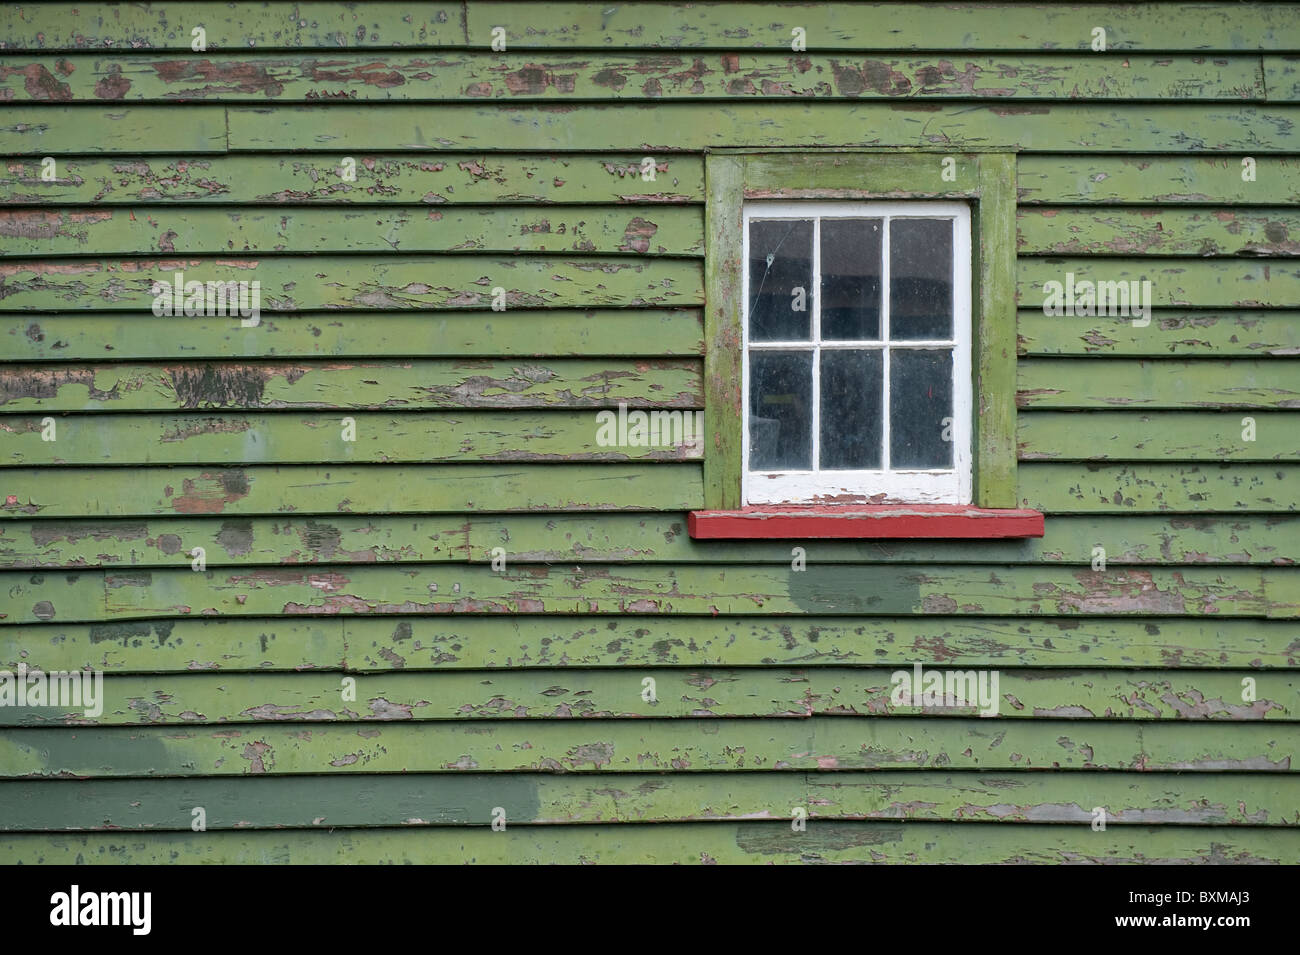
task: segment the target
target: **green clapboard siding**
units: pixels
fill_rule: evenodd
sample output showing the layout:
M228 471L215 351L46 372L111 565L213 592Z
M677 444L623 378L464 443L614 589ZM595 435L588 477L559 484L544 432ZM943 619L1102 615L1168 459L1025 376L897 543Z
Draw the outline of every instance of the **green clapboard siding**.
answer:
M0 661L13 670L20 659L47 669L103 668L110 673L329 669L363 671L535 668L566 670L574 666L753 666L779 664L792 666L950 664L968 667L1271 668L1296 666L1299 655L1292 621L1283 619L1101 615L997 617L785 617L748 614L716 617L467 615L450 618L435 616L287 616L259 618L161 618L89 624L0 625Z
M958 818L974 825L968 833L994 835L982 822L1090 824L1094 805L1114 805L1108 825L1270 826L1274 835L1286 836L1300 780L1286 774L1202 774L1192 794L1183 775L1168 773L1129 774L1082 771L1066 774L875 771L864 772L755 774L711 773L658 778L648 787L643 775L518 774L511 777L485 773L374 775L213 777L137 780L85 779L75 789L41 780L8 780L0 783L9 812L0 827L8 831L129 829L137 839L143 831L187 830L193 805L206 807L208 830L326 826L334 830L377 826L410 827L482 825L505 794L519 807L512 823L578 824L741 820L780 814L808 799L810 819L837 821L860 819L930 821ZM1032 830L1015 827L1027 839Z
M15 157L0 172L0 201L7 205L67 205L77 207L143 203L228 205L249 203L285 205L346 204L410 205L484 203L525 207L545 203L608 204L701 202L704 197L703 160L698 156L677 154L653 157L653 178L642 172L641 157L634 153L587 155L533 155L477 153L431 157L400 153L376 154L360 152L348 179L340 156L307 154L252 156L235 154L105 159L92 156L63 158L47 177L38 160Z
M0 556L17 567L52 568L95 565L165 567L188 563L191 549L202 546L209 566L390 562L419 563L442 560L491 563L495 547L508 548L517 561L565 563L718 562L741 564L789 564L791 548L782 542L693 541L679 514L628 515L398 516L389 515L204 519L200 517L158 517L150 519L18 520L0 523ZM822 541L804 549L813 563L973 563L992 560L1012 564L1048 562L1088 565L1097 540L1106 540L1110 564L1276 564L1300 562L1300 515L1165 517L1154 515L1103 517L1061 514L1048 524L1044 537L997 541L975 548L957 541Z
M442 53L434 64L416 53L378 59L373 54L313 55L217 55L198 61L145 61L130 56L0 57L0 91L12 100L167 102L205 100L310 102L319 99L410 101L648 98L857 97L979 98L983 97L1137 99L1159 98L1266 99L1264 76L1258 57L1236 55L1133 58L1119 53L1090 58L987 57L954 64L947 56L846 57L821 54L803 57L746 51L740 54L603 54L549 53L541 63L531 53L508 56L482 52ZM1290 65L1281 60L1272 60L1273 76Z
M0 315L0 327L7 355L32 361L100 360L108 354L120 359L339 358L380 357L393 358L546 358L591 355L633 357L700 355L703 351L703 321L698 309L552 310L509 309L501 312L438 313L394 312L263 314L257 327L243 327L224 318L173 316L176 335L158 335L158 321L151 313L97 314L91 318L63 313L35 315ZM85 375L85 368L65 364L54 374ZM7 381L24 376L31 369L6 370Z
M702 408L700 362L687 360L621 360L559 359L539 363L480 359L370 362L231 363L215 361L165 365L138 364L57 366L12 364L0 368L0 406L6 411L156 411L192 408L255 409L391 409L410 410L445 408L607 408L625 404L631 407Z
M1300 863L1300 19L1287 3L515 3L184 2L7 4L0 17L0 669L101 673L99 705L0 705L0 863L22 862ZM1015 261L992 312L1005 372L981 407L1006 416L1006 499L1045 512L1044 537L1006 540L692 540L687 513L726 497L738 426L720 422L721 445L671 432L739 385L740 362L718 327L720 260L741 253L738 228L720 197L743 189L727 153L880 153L868 183L848 163L820 161L808 191L972 196L972 171L1009 202L998 242L976 235L984 261ZM257 281L259 316L154 314L154 283ZM1150 301L1129 313L1051 307L1051 282L1150 283ZM898 696L896 673L918 666L986 682L981 704ZM623 407L667 424L657 444L609 446L597 416ZM208 832L191 831L192 807L206 807Z
M326 252L482 252L624 253L694 255L703 253L702 211L696 206L652 206L590 206L545 210L510 208L419 209L382 212L307 207L290 212L256 207L231 210L208 208L162 208L98 209L88 212L59 209L28 211L0 210L0 234L5 254L26 256L77 255L110 243L125 253L219 254L233 252L261 254L309 249Z

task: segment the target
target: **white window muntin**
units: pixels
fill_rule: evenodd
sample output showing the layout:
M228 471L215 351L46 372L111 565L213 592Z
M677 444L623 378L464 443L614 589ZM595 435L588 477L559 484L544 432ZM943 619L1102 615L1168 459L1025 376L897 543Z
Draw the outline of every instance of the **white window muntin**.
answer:
M744 204L742 230L743 293L742 490L745 504L800 503L877 500L883 503L939 503L968 504L972 501L971 266L970 209L963 203L926 201L904 202L787 202L757 201ZM908 348L951 348L953 352L953 468L938 470L820 470L820 355L822 347L871 349L883 352L883 460L887 462L890 449L889 376L889 351ZM947 218L953 221L953 339L889 341L890 220ZM755 220L813 220L812 281L819 293L812 295L811 340L750 342L750 220ZM812 351L812 470L749 471L750 429L750 350ZM881 319L879 340L821 340L820 224L826 218L882 219Z

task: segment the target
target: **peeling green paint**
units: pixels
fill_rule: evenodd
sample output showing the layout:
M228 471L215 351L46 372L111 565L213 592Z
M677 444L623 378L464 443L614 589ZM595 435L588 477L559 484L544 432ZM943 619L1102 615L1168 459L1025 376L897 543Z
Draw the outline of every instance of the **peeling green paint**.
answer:
M203 4L167 1L146 5L12 4L0 55L0 549L0 669L102 670L105 710L0 708L0 862L759 862L1223 863L1300 861L1294 761L1300 607L1296 417L1300 352L1298 22L1290 4L1009 4L633 4L397 3ZM721 476L740 461L740 363L722 322L724 260L740 255L738 224L715 196L762 198L787 173L832 196L1001 196L1006 222L977 221L982 279L981 429L1003 441L979 491L1047 512L1043 538L993 541L694 541L686 512L725 501ZM708 394L725 398L702 453L599 445L597 410L698 411ZM180 271L190 280L258 280L263 314L254 328L225 317L153 317L151 283ZM1071 272L1080 280L1153 282L1150 321L1044 314L1042 286ZM893 699L893 672L916 667L997 674L996 717ZM189 832L193 805L207 806L209 833ZM506 24L508 53L489 50L491 26ZM206 28L208 50L190 50L192 22ZM788 825L796 805L814 821L800 834ZM808 50L790 50L791 26L806 28ZM488 829L494 807L506 808L508 831ZM1090 50L1093 26L1107 30L1107 52Z

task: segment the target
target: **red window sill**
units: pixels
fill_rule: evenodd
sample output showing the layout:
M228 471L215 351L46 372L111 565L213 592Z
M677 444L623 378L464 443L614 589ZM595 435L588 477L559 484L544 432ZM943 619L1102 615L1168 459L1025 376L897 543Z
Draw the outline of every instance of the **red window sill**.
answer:
M809 506L764 505L732 510L695 511L688 514L688 532L692 539L994 539L1042 537L1044 533L1044 517L1041 512L1027 509L993 509L959 505Z

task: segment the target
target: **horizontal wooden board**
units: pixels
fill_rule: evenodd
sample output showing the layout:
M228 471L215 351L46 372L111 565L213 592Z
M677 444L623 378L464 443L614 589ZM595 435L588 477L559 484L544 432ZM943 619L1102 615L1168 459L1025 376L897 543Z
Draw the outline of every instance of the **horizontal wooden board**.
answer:
M1018 466L1018 485L1023 505L1054 513L1078 512L1131 514L1146 512L1186 512L1200 516L1210 512L1294 512L1300 499L1300 470L1289 464L1224 463L1220 465L1080 464L1033 462Z
M1061 562L1092 565L1099 546L1112 564L1253 563L1300 563L1300 541L1290 542L1300 518L1195 517L1175 518L1140 515L1113 517L1052 515L1041 538L981 542L977 548L964 541L694 541L688 536L682 515L521 516L480 518L465 522L470 561L491 562L495 548L503 549L509 561L598 562L682 561L792 564L794 545L801 547L806 565L830 562L893 563L999 562L1012 563ZM16 560L20 552L34 556L45 522L32 522L30 532L21 525L0 529L0 540L12 541L16 548L8 553ZM63 551L89 561L92 549L113 547L111 533L90 541L91 529L79 523L66 525L69 545L73 534L87 537L85 543ZM150 532L136 531L129 546L134 548L157 532L151 527ZM50 534L50 552L65 548L64 537Z
M232 621L214 620L147 621L81 626L72 631L60 626L0 628L0 644L5 667L15 673L20 662L48 670L81 668L56 665L54 660L92 659L91 670L120 671L137 668L135 661L152 660L157 672L208 670L340 669L345 663L347 651L342 620L293 620ZM387 628L384 636L394 640L401 623ZM238 628L215 626L228 623L243 624Z
M756 720L683 718L663 720L486 720L314 725L309 733L294 725L155 727L16 728L0 729L0 777L73 775L85 777L239 775L253 774L461 772L673 772L897 769L1174 770L1200 773L1234 771L1296 772L1300 747L1293 725L1282 722L1238 723L1228 732L1208 733L1203 725L1186 721L1028 720L909 717L817 717Z
M200 546L210 567L288 564L415 563L438 561L600 563L684 562L792 564L794 541L695 541L687 535L683 513L590 516L557 514L506 517L332 516L316 519L285 516L239 519L205 517L101 520L83 519L0 522L0 566L15 568L187 566L193 549ZM1300 516L1247 517L1071 516L1053 515L1043 537L986 542L916 541L801 541L805 563L1067 563L1091 565L1099 555L1113 565L1240 564L1300 564Z
M1219 207L1215 209L1177 207L1104 209L1045 206L1025 206L1017 214L1017 247L1020 255L1181 256L1283 256L1300 254L1300 210Z
M1266 91L1260 59L1243 55L1140 57L1118 53L1034 57L921 55L866 58L810 52L794 56L787 45L784 52L672 53L543 53L441 52L436 58L385 51L382 55L337 52L327 55L222 53L171 60L108 53L41 56L20 53L0 58L0 97L13 102L311 102L315 101L424 102L511 100L705 99L802 97L833 98L917 97L934 98L1264 100Z
M800 671L773 667L759 670L571 670L562 676L540 669L501 672L391 673L356 677L352 702L344 699L342 676L326 673L229 675L213 674L111 676L104 682L100 715L85 717L85 725L108 725L294 722L310 723L407 720L532 719L589 719L732 716L803 716L832 710L831 692L857 697L865 707L879 680L879 671L854 675L847 685L831 687L829 672L819 684ZM60 714L59 707L0 707L0 726L82 723L81 715ZM1222 715L1241 714L1234 718L1287 717L1280 697L1291 691L1284 675L1259 674L1267 686L1253 717L1236 706ZM1203 684L1221 683L1230 692L1230 675L1211 674ZM1149 691L1135 681L1132 693L1143 703ZM654 701L645 700L647 678L657 693ZM921 713L920 707L907 707L909 714ZM1268 694L1274 683L1279 693Z
M1275 55L1263 57L1262 62L1264 79L1269 91L1267 96L1280 100L1300 98L1300 57L1292 51L1285 55Z
M59 2L18 6L0 49L77 50L122 47L147 50L174 50L189 55L193 41L191 26L203 26L209 49L275 49L314 48L336 50L342 47L401 46L441 47L464 45L464 34L458 4L434 4L413 13L408 6L392 2L366 3L365 8L341 7L327 0L306 0L289 10L269 4L251 7L214 7L208 3L185 0L178 2L160 2L141 7Z
M1256 156L1254 150L1244 145L1238 154L1226 156L1097 155L1093 156L1019 156L1017 163L1017 188L1021 204L1095 203L1149 205L1277 206L1300 203L1300 158ZM1148 154L1158 147L1153 144L1137 150Z
M604 204L701 202L704 198L704 170L701 156L656 154L643 173L642 156L625 153L594 155L503 155L484 152L423 157L371 153L368 146L351 157L305 153L256 155L183 156L58 157L52 181L44 179L41 160L10 156L0 167L0 203L29 205L240 204L437 204L487 203L515 205L541 203ZM355 168L345 166L345 158L355 159Z
M1065 284L1072 273L1076 297L1080 282L1151 282L1149 287L1139 285L1140 296L1149 295L1150 308L1188 307L1203 308L1289 308L1300 302L1300 262L1294 259L1248 260L1201 259L1179 260L1162 259L1140 260L1091 257L1027 258L1017 261L1018 304L1023 307L1040 307L1051 303L1047 282ZM1154 316L1129 312L1131 321L1154 323ZM1074 316L1066 311L1055 317L1088 319L1076 310ZM1110 316L1122 314L1111 310Z
M427 565L233 569L197 571L190 568L83 570L55 573L12 571L0 572L0 585L10 598L0 622L9 625L55 620L69 623L200 615L351 614L689 614L968 615L1107 614L1290 618L1300 616L1300 582L1289 568L1203 567L1134 569L956 565L898 566L823 565L811 571L769 566L659 565L568 567L517 563L499 571L489 566L439 563Z
M183 282L258 282L260 309L267 312L336 308L395 309L424 308L488 308L498 303L504 307L687 306L703 304L703 269L700 260L586 256L565 258L541 256L505 258L452 254L436 256L305 255L244 258L10 260L0 261L1 311L89 309L151 311L155 303L154 282L175 286L178 274ZM252 309L251 283L243 301ZM240 313L229 320L240 325Z
M1145 413L1129 411L1035 411L1019 415L1017 425L1018 455L1021 460L1137 461L1142 460L1217 461L1300 461L1300 419L1289 413L1263 413L1243 418L1238 412L1159 412Z
M340 156L319 154L202 156L58 157L53 181L43 180L40 160L13 156L0 166L0 203L29 205L232 204L410 203L459 204L698 202L704 200L703 163L699 156L665 153L654 155L655 179L642 178L641 157L633 154L565 155L440 154L428 158L372 153L366 149L354 155L356 182L346 181ZM1016 172L1021 204L1103 203L1276 206L1300 202L1300 158L1255 156L1255 180L1243 181L1242 156L1041 156L1019 155Z
M849 6L774 6L760 3L699 3L686 8L660 3L627 3L605 8L579 2L548 3L544 14L528 2L477 3L467 9L467 34L471 46L488 46L493 25L506 24L507 43L513 48L584 48L789 49L794 26L806 30L808 50L831 49L1091 50L1093 26L1106 28L1109 50L1294 50L1297 39L1293 13L1285 4L1258 4L1246 9L1198 4L1193 17L1186 4L1160 3L1132 6L1100 5L1066 6L1011 3L982 3L959 9L924 3L856 3Z
M591 826L507 826L506 832L495 832L487 825L472 829L428 828L412 832L410 827L341 832L336 830L179 833L9 834L0 840L0 862L7 864L230 864L499 864L841 864L1195 864L1199 865L1294 864L1300 859L1300 830L1233 827L1111 827L1095 834L1088 825L906 823L878 821L824 821L796 834L787 816L778 821Z
M652 467L567 465L565 470L473 465L414 467L406 466L298 467L190 470L133 468L129 486L115 470L12 469L5 472L7 488L0 516L78 518L208 514L247 516L263 514L416 513L552 510L683 510L703 507L702 476L694 464L673 471L658 463ZM1022 505L1054 513L1230 512L1294 512L1299 494L1294 488L1300 473L1286 465L1082 465L1030 462L1018 468Z
M652 669L596 670L569 668L562 674L540 669L494 672L392 673L356 676L345 691L345 679L330 673L106 676L88 707L84 696L59 706L8 705L0 709L0 726L90 726L240 724L288 721L308 724L414 720L549 719L593 720L696 717L904 716L1097 719L1122 720L1296 721L1300 716L1300 677L1288 672L1223 671L989 670L924 669L960 687L948 701L941 686L935 701L926 703L914 678L914 670L765 667L735 670Z
M147 106L130 108L23 106L6 105L5 115L0 123L0 153L42 157L67 153L122 154L132 152L222 153L230 147L225 111L220 106L188 106L183 116L167 106Z
M0 781L0 797L7 806L0 831L190 831L194 806L205 808L207 831L327 827L334 831L350 827L482 826L498 805L506 810L507 825L673 822L790 818L794 807L805 807L809 820L890 819L976 823L970 832L987 833L992 823L1068 823L1090 829L1094 806L1106 809L1108 827L1132 825L1270 827L1295 826L1300 780L1289 774L1267 773L1199 776L1193 793L1184 774L1075 771L1067 775L1033 773L849 771L833 773L705 773L672 775L622 774L522 774L508 778L493 774L276 776L133 780L97 779L68 783L45 780Z
M0 519L135 517L155 515L213 515L246 516L285 514L498 512L611 510L676 511L703 508L702 475L697 464L655 465L454 465L448 466L366 465L325 468L300 466L196 469L172 468L133 468L129 473L115 469L6 469ZM1017 470L1022 505L1052 513L1244 513L1291 513L1300 499L1300 471L1288 464L1115 465L1023 462Z
M0 522L0 566L23 567L84 566L164 566L189 565L193 548L202 547L206 562L212 566L313 563L380 563L466 559L468 525L464 517L451 515L439 518L380 516L356 517L333 515L323 519L276 517L243 519L159 518L151 520Z
M427 357L671 356L703 354L702 315L698 309L548 310L508 309L500 312L433 313L414 311L407 313L265 313L257 327L246 327L225 317L156 317L151 314L0 315L0 341L15 360L60 362L147 359L249 359L394 357L408 359ZM176 332L159 333L170 324Z
M393 409L398 410L486 408L499 409L616 408L622 403L631 408L702 408L702 369L698 360L609 361L574 359L530 363L464 359L448 361L251 363L213 362L158 364L38 365L0 364L0 411L153 411L202 408L243 409Z
M258 207L221 208L43 209L0 210L0 255L43 256L102 254L256 254L304 252L331 253L493 252L703 255L703 215L697 206L661 206L567 207L539 210L513 208L403 209L399 210L310 208L289 211Z
M1259 153L1300 152L1300 106L1219 104L1155 105L1080 104L807 103L785 102L709 104L706 123L701 121L699 106L690 103L559 105L393 105L378 109L365 105L228 107L228 147L233 150L279 150L287 139L306 149L457 150L479 149L486 143L499 150L624 150L635 148L680 152L711 147L788 148L815 146L905 147L927 151L1010 150L1064 152L1186 152L1209 151ZM53 132L48 141L61 145L99 135L100 123L86 124L90 114L74 107L18 107L7 110L19 124L34 108ZM38 152L36 142L0 127L0 151L20 154ZM132 123L145 125L162 106L124 106L119 114L144 113ZM217 108L200 105L186 108L201 111ZM62 150L47 145L42 155Z
M288 18L275 7L213 9L206 3L183 1L152 4L150 9L104 10L102 6L62 2L27 6L0 48L63 51L123 47L190 52L190 23L205 25L209 50L318 49L336 53L346 48L459 47L488 48L494 26L505 24L508 48L672 49L790 49L792 26L805 28L809 50L1091 50L1093 26L1106 27L1108 47L1114 50L1291 50L1296 48L1295 23L1285 3L1263 3L1240 9L1204 3L1189 11L1187 5L1167 2L1136 6L1109 4L1061 7L1019 3L982 3L957 12L929 3L855 4L846 8L780 7L759 3L700 3L684 9L671 4L638 2L607 8L577 2L549 3L544 9L527 2L478 2L463 13L457 5L434 3L413 16L408 5L385 0L354 9L320 1L297 4ZM882 31L880 21L887 16L891 28Z
M798 623L771 617L706 620L684 618L665 625L650 619L484 618L376 620L372 619L231 621L220 619L128 622L69 628L65 625L0 628L0 640L8 644L9 668L19 659L43 661L48 670L87 666L115 671L130 668L249 670L260 667L337 668L342 665L382 670L529 667L700 665L715 661L744 664L834 665L851 662L909 667L919 660L941 666L979 665L1094 666L1104 663L1182 668L1296 666L1294 634L1279 622L1232 619L1203 622L1192 619L944 620L800 618Z
M1221 408L1269 411L1300 408L1300 375L1293 362L1245 360L1215 361L1206 359L1186 360L1111 361L1103 363L1065 359L1034 358L1017 363L1017 406L1023 409L1098 408L1155 409ZM1287 415L1263 415L1255 420L1287 426ZM1240 425L1242 415L1221 414L1222 421L1235 420ZM1182 420L1175 414L1166 417L1172 424ZM1056 317L1058 323L1071 321L1064 317Z
M593 465L383 465L323 467L296 466L239 468L15 469L3 471L4 497L0 517L123 517L153 515L243 515L373 513L446 513L524 510L679 510L703 506L702 472L698 464L621 465L604 463Z
M362 412L301 415L295 412L208 415L98 414L53 419L13 415L0 416L0 466L29 467L69 465L206 464L225 467L244 464L379 463L547 462L551 463L702 460L704 427L695 412L667 411L640 412L648 418L646 441L617 443L615 411L527 411ZM54 440L48 440L47 420L55 420ZM612 420L602 425L600 413Z
M1300 311L1153 312L1150 325L1135 327L1130 318L1110 317L1089 318L1044 315L1042 308L1021 310L1017 316L1020 354L1032 355L1194 357L1300 357Z
M0 627L0 665L13 672L20 662L49 671L87 668L112 672L266 671L352 668L369 671L527 668L787 665L801 667L849 665L910 667L918 662L944 667L1225 668L1294 668L1300 664L1300 646L1293 621L1202 617L893 617L760 616L659 618L643 616L405 616L380 618L354 615L332 617L159 619L92 624L51 623Z

